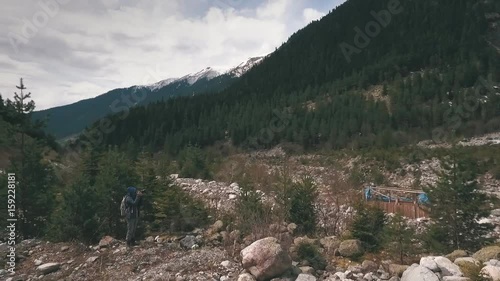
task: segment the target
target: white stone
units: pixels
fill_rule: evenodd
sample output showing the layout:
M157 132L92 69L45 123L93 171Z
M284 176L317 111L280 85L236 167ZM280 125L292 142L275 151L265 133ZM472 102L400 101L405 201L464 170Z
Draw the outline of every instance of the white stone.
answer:
M446 276L441 280L446 281L470 281L470 279L466 277L452 276Z
M300 274L297 278L296 281L316 281L317 279L317 278L313 276L308 274L302 274L304 273Z
M459 276L459 277L463 276L463 274L460 269L459 266L453 263L448 259L444 257L436 257L434 260L437 264L440 269L443 276Z
M426 268L426 267L415 264L414 264L406 270L403 274L401 281L440 281L440 280L437 275L433 273L430 269Z
M223 261L221 264L223 267L228 268L230 267L231 263L229 260L225 260L227 261Z
M44 275L52 273L59 270L60 268L60 264L58 263L48 263L41 265L37 267L37 271L41 272L42 275Z
M500 281L500 268L491 265L487 265L489 266L485 266L481 271L481 274L492 279L492 281Z
M243 273L245 274L242 274L238 277L238 281L256 281L256 280L252 275L248 273Z
M434 272L439 272L440 270L440 269L437 263L435 262L434 257L422 257L420 261L420 265L425 267Z
M88 263L92 263L96 261L99 257L95 256L94 257L90 257L85 261Z

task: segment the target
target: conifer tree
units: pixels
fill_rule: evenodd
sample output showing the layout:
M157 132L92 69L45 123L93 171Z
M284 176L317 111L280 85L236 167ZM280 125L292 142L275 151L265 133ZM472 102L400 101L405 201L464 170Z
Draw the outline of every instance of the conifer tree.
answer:
M96 212L100 220L100 228L102 233L108 235L115 237L123 237L125 234L125 223L121 222L120 205L122 198L126 194L128 186L136 186L137 182L137 177L135 173L133 163L127 158L125 154L120 152L115 148L111 148L104 153L99 163L99 172L96 178L96 193L99 199Z
M489 215L488 197L480 191L480 187L477 181L477 164L472 159L464 157L455 149L450 156L442 161L443 170L440 174L439 180L435 186L430 186L425 189L429 196L431 203L431 210L430 215L433 221L433 223L429 230L427 241L428 246L437 250L446 251L450 251L456 249L475 250L483 245L487 240L486 236L492 228L491 224L478 222Z
M414 242L415 233L415 229L411 228L408 224L406 218L405 218L399 214L397 214L390 219L385 227L384 232L385 247L387 251L391 253L395 258L396 256L401 264L405 264L405 260L409 257L416 252Z

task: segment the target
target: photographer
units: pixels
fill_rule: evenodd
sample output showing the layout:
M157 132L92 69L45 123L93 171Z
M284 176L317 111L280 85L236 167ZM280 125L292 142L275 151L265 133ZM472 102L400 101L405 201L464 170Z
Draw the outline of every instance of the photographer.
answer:
M132 246L136 245L135 236L137 228L139 217L139 209L142 202L142 198L143 194L141 191L137 191L137 188L133 187L128 187L126 196L125 201L126 212L127 228L126 241L127 239L127 246Z

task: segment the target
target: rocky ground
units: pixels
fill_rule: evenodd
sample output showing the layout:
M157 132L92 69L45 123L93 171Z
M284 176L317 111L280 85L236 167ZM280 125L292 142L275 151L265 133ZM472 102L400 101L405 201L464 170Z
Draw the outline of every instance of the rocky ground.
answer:
M482 275L491 277L493 281L500 280L500 247L494 246L486 247L475 253L456 251L446 256L423 256L417 263L404 265L393 262L382 255L375 256L367 254L361 259L355 257L363 256L364 250L359 240L343 240L334 236L315 239L294 236L295 225L275 226L276 234L272 237L256 240L247 237L241 240L236 240L238 247L236 253L224 241L232 238L224 230L223 223L219 221L205 231L200 230L179 237L169 236L150 237L135 247L127 248L124 243L105 236L98 245L90 246L74 243L53 243L37 240L27 240L20 243L17 249L17 272L15 276L7 275L5 271L0 271L0 280L18 281L43 280L47 281L126 280L134 281L145 280L157 281L164 280L182 281L197 280L232 281L260 281L264 280L281 281L375 281L379 280L402 281L474 281L470 276ZM326 259L326 264L318 265L299 257L298 249L302 243L314 245ZM6 250L4 245L0 245L2 252ZM496 210L494 215L500 215L500 210Z

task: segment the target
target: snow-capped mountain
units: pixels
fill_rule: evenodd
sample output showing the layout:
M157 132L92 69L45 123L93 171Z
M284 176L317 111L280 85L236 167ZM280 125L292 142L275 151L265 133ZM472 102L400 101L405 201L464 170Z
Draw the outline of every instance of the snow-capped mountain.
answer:
M60 107L45 110L34 113L34 118L44 120L51 116L47 124L47 130L52 134L61 139L79 133L88 126L97 120L107 115L136 106L145 106L151 103L169 99L174 97L191 96L200 94L217 93L227 88L240 78L243 74L262 61L264 57L248 58L248 60L226 71L218 71L213 68L208 67L198 72L186 75L180 78L171 78L160 81L153 84L140 86L134 86L127 88L115 89L94 98L80 101L76 103ZM140 100L129 100L125 98L140 97Z
M178 82L185 82L189 84L189 85L193 85L199 81L204 80L209 81L216 78L226 75L234 78L238 78L263 61L265 57L261 56L262 57L253 57L235 67L232 68L227 71L220 72L216 70L211 67L208 67L195 73L186 75L180 78L172 78L166 79L150 85L141 86L137 86L137 88L147 88L152 91L158 91L163 88L171 84Z
M194 74L191 74L187 75L180 79L186 81L191 85L195 84L198 81L202 79L210 80L221 75L222 74L215 70L210 67L208 67Z
M231 69L227 72L235 77L240 77L247 72L252 68L257 65L263 61L265 57L261 56L263 57L256 57L250 58L245 62L242 63L236 67Z
M147 86L144 86L148 88L152 91L155 91L160 89L178 80L178 78L169 78Z

